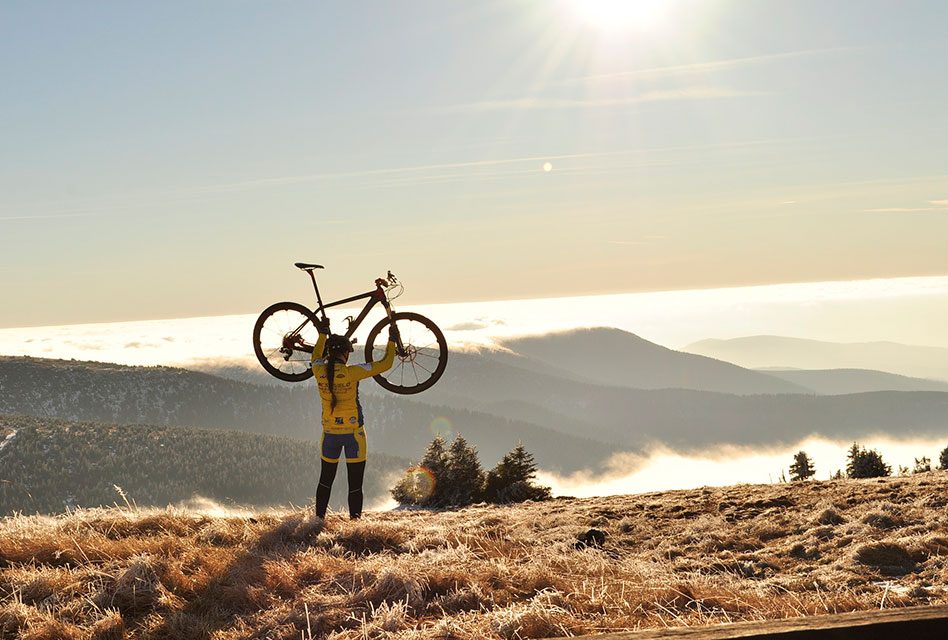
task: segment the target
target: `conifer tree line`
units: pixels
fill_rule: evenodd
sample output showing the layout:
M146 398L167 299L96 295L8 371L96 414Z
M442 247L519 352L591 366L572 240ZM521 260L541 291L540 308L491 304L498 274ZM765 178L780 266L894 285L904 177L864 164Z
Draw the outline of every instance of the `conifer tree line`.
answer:
M408 469L406 474L391 490L392 497L401 504L434 507L459 507L481 502L497 504L545 500L551 497L550 487L534 484L537 468L533 455L528 452L521 443L503 457L494 468L487 472L483 470L476 449L458 434L449 447L440 435L429 444L420 462Z
M320 449L317 442L241 432L177 427L70 422L45 418L0 415L0 442L11 436L0 450L0 517L17 512L49 514L76 507L108 506L123 500L115 487L119 486L138 507L162 507L191 499L196 495L227 504L263 507L292 504L301 505L311 502L318 478ZM375 453L366 474L364 487L368 503L384 497L389 489L389 478L408 463L407 459ZM332 503L333 508L345 508L345 493L340 493Z
M874 449L869 450L854 441L847 451L847 462L845 476L841 469L832 474L829 479L886 477L892 475L892 469L890 465L884 462L881 453ZM802 450L795 454L793 462L789 468L791 481L804 481L814 476L816 472L815 466L808 454ZM926 456L914 459L914 466L911 470L904 466L899 466L900 475L924 473L932 470L931 459ZM938 470L948 470L948 446L940 452Z

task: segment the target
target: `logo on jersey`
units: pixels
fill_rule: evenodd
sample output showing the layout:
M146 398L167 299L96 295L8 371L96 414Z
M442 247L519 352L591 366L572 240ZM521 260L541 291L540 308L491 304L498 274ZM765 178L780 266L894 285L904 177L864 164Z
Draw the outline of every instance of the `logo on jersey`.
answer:
M349 418L350 425L351 424L355 424L359 421L358 420L355 416L353 416Z
M344 423L344 418L342 417L336 417L335 420L335 424L339 425L343 425Z

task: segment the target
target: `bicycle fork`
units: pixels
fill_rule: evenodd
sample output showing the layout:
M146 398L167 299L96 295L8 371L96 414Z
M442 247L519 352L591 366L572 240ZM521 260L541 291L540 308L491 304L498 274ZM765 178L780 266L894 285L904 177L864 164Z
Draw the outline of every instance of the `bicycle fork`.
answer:
M391 324L391 326L394 330L394 339L396 346L396 354L402 358L407 357L408 354L403 345L399 331L394 319L394 311L388 301L381 301L384 307Z

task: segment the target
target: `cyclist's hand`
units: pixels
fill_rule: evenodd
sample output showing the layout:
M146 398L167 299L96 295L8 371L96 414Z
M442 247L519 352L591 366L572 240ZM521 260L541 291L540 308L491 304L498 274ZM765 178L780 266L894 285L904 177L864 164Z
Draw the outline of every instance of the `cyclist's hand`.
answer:
M323 317L325 318L318 319L316 323L316 327L319 332L323 334L330 334L330 322L328 317Z

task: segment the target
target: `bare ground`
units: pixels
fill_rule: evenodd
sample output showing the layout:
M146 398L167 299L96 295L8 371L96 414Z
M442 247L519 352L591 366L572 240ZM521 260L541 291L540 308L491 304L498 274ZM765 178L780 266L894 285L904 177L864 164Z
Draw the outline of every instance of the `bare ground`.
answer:
M87 510L56 518L19 516L0 520L0 639L107 638L305 638L538 638L618 630L718 623L948 602L948 472L933 472L905 478L740 486L578 500L565 498L510 507L477 506L459 511L434 513L417 511L371 513L355 524L332 513L324 527L302 512L226 518L177 511ZM577 544L578 537L593 527L607 534L603 546Z

